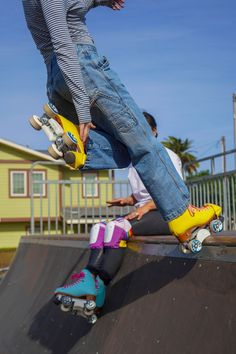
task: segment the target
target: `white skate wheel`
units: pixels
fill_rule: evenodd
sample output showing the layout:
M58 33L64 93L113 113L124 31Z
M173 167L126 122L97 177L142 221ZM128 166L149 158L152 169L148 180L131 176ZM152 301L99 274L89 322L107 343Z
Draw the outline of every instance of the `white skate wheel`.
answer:
M67 132L62 135L64 136L62 136L64 141L67 146L72 147L76 145L77 145L77 140L71 132Z
M57 160L58 159L62 157L63 155L63 153L57 149L56 145L55 144L51 144L53 145L49 146L48 151L51 156L55 159Z
M41 124L40 119L38 116L34 115L29 118L29 122L34 129L37 130L41 130L42 126L42 122Z
M94 310L96 308L96 304L95 301L91 300L88 300L85 304L85 308L89 311Z
M188 247L192 253L196 253L200 252L202 248L202 244L199 240L195 239L194 239L190 241L189 240Z
M211 231L215 233L218 233L222 231L223 229L223 224L221 220L217 219L212 221L211 222L209 226Z
M58 113L58 111L55 106L51 103L48 103L44 105L43 108L43 109L47 116L51 118L55 118L55 117Z
M71 296L67 296L65 295L63 296L62 296L60 300L63 305L67 306L71 306L73 302Z
M187 254L191 253L189 249L187 248L186 244L180 244L179 247L180 251L185 254Z
M66 306L63 304L62 305L61 303L60 308L63 312L69 312L70 311L70 307Z
M97 316L94 314L88 318L88 322L92 324L95 324L97 321Z

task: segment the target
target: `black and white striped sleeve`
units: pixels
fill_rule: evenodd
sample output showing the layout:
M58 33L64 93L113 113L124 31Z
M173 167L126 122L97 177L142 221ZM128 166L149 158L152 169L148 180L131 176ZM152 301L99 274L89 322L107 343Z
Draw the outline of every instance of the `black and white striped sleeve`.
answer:
M70 35L66 19L66 4L65 0L40 0L44 17L50 36L54 52L56 56L58 64L67 85L71 93L73 101L78 117L80 123L86 123L91 121L90 110L90 102L84 85L75 45L72 41Z

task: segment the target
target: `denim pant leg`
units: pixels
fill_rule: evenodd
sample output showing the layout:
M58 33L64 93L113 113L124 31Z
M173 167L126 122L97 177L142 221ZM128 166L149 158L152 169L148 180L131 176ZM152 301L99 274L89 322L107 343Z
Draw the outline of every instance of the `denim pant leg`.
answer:
M89 45L78 45L78 55L85 84L92 105L97 107L103 113L99 117L96 116L94 121L95 125L102 126L104 130L115 137L119 141L126 146L132 162L147 189L160 211L164 219L167 221L174 219L185 211L189 203L189 193L187 188L183 181L178 174L163 145L157 141L152 134L149 126L141 111L115 73L111 70L108 62L105 57L99 57L94 46Z
M99 129L90 130L89 136L86 145L86 150L87 158L84 166L81 170L92 170L117 169L126 168L131 162L130 157L125 146L114 137L110 135L98 127ZM48 67L48 72L47 93L49 101L55 105L60 113L62 115L67 118L75 124L79 123L76 111L72 99L71 95L61 73L54 56ZM103 115L95 107L91 109L91 115Z

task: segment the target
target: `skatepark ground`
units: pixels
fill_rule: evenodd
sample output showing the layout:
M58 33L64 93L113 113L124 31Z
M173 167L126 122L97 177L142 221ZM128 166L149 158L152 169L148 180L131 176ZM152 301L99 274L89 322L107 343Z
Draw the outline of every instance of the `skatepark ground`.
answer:
M116 278L107 291L107 300L101 316L95 325L88 324L86 319L63 312L52 302L54 289L65 282L72 272L80 271L86 264L89 252L87 248L88 243L86 239L80 240L76 237L23 237L11 267L0 285L0 354L78 354L208 354L236 354L236 234L231 233L217 238L209 238L201 253L197 256L181 254L173 237L139 237L130 242L123 264Z

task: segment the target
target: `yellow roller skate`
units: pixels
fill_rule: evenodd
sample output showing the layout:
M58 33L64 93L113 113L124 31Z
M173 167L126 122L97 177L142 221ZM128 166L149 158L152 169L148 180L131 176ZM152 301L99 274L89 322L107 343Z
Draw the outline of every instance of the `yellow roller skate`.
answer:
M223 217L220 217L221 211L221 207L217 205L211 204L207 204L200 208L190 205L185 212L175 219L168 223L170 230L178 239L181 243L180 248L183 253L191 253L189 252L197 253L201 251L203 241L213 233L217 233L223 231Z
M82 168L86 160L86 156L83 144L80 138L79 130L79 126L75 125L70 121L64 117L59 114L55 106L50 103L43 105L44 114L41 117L34 115L30 117L29 121L32 127L37 130L43 130L52 144L48 149L49 154L55 159L63 158L67 164L76 169Z

